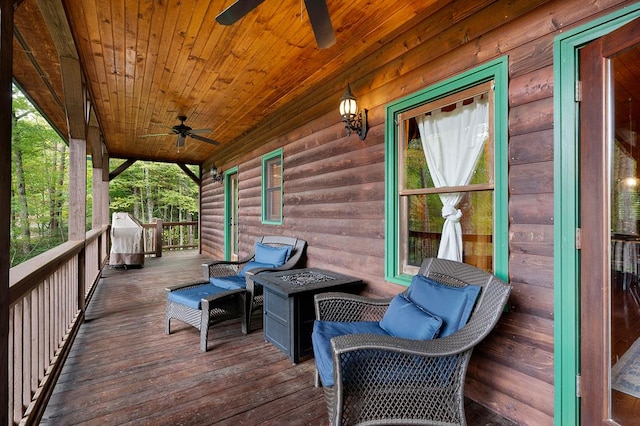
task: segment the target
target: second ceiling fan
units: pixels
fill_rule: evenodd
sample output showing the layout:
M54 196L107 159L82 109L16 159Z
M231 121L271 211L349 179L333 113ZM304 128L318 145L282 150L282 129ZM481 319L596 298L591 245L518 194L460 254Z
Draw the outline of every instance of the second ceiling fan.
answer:
M336 40L326 2L326 0L304 0L307 11L318 47L322 49L328 48L335 44ZM265 0L238 0L231 5L216 17L216 21L223 25L231 25L238 21L264 1Z

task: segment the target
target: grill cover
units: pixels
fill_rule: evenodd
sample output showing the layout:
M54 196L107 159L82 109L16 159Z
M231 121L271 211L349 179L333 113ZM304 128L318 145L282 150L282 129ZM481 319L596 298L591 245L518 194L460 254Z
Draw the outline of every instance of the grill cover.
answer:
M112 216L111 239L111 249L109 261L109 265L144 265L144 251L143 236L144 238L143 228L139 222L128 213L116 212Z

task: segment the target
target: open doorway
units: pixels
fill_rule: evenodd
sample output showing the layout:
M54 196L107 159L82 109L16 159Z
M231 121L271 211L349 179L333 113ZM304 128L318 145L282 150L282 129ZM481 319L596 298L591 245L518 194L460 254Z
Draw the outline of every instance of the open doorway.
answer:
M636 20L586 45L580 52L580 74L582 98L580 104L580 246L581 250L580 283L580 355L582 388L581 419L586 424L600 424L610 420L623 425L634 424L640 416L640 300L638 296L638 266L640 250L640 211L638 163L639 153L637 131L640 119L640 24Z

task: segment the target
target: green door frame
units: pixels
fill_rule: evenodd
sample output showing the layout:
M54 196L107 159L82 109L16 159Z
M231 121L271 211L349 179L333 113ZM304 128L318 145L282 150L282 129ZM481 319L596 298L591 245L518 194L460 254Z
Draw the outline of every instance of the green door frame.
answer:
M231 238L234 238L231 234L231 228L227 219L232 215L231 209L233 205L232 200L233 195L232 192L232 188L229 176L238 173L238 166L229 169L224 172L224 177L223 181L224 189L224 227L223 225L224 233L224 260L231 260ZM236 222L236 228L238 225Z
M579 131L579 107L576 101L576 86L579 74L578 50L584 45L616 29L640 15L640 2L559 35L554 40L554 215L556 219L554 229L554 309L555 323L554 346L554 421L555 425L580 424L580 402L577 396L577 378L580 372L580 288L579 283L580 257L576 245L576 231L579 227Z

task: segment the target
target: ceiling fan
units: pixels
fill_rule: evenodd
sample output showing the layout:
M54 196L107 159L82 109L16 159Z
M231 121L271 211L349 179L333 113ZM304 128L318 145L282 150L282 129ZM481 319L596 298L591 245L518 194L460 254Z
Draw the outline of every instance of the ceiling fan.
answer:
M318 47L322 49L328 48L335 44L336 40L326 2L326 0L304 0L307 11L317 43ZM265 0L238 0L216 16L216 21L223 25L232 25L251 11Z
M215 145L219 145L219 142L199 135L197 133L211 133L212 129L194 129L184 124L187 118L186 116L183 115L176 117L181 123L172 127L162 126L170 128L172 132L166 133L150 134L140 135L142 138L159 136L174 135L174 134L178 136L176 146L179 152L181 151L185 144L186 137L188 136L197 140L198 140Z

